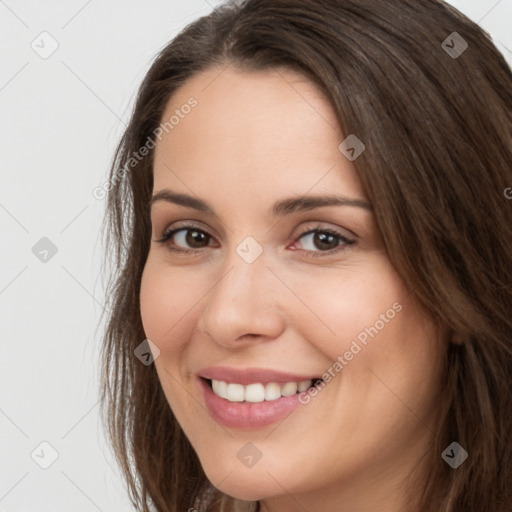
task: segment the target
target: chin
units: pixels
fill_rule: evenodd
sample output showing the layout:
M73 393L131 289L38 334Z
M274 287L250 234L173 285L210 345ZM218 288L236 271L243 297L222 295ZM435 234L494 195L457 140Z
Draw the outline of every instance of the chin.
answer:
M232 474L216 487L226 494L234 498L245 501L257 501L273 495L277 493L277 489L270 490L266 488L269 483L268 480L265 482L247 475L247 477L235 476Z
M210 467L202 466L208 479L213 485L224 493L234 498L245 501L256 501L283 493L281 488L265 471L265 467L258 470L255 468L247 468L233 469L233 463L224 465L218 462Z

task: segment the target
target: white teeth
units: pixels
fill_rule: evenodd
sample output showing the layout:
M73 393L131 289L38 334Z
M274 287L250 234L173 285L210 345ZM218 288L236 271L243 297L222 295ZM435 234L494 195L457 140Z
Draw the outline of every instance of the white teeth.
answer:
M264 385L260 383L255 383L245 386L241 384L233 383L229 383L212 379L212 388L214 393L218 396L232 402L241 402L245 401L255 403L266 401L272 401L280 398L294 395L295 393L307 390L312 384L311 380L296 382L289 382L282 385L274 382Z
M244 386L240 384L233 383L229 383L228 385L227 383L227 397L226 395L227 400L235 402L240 402L244 401Z
M227 383L223 381L212 380L212 386L213 390L219 397L227 399Z
M281 397L281 387L279 384L275 383L268 383L265 387L265 399L266 401L270 401L275 400Z
M254 383L246 386L244 395L245 401L250 402L263 402L265 397L265 389L263 385L258 383Z

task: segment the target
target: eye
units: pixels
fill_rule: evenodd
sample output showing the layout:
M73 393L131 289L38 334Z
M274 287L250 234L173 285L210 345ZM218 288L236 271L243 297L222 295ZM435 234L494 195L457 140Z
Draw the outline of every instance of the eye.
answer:
M210 241L213 237L207 232L192 225L183 225L165 233L161 239L157 240L158 243L169 245L169 248L172 250L186 253L209 246Z
M304 250L306 255L315 257L333 254L342 250L348 245L355 243L355 240L350 239L342 233L330 228L322 228L319 226L313 229L307 229L299 235L292 247L293 251L297 249L296 244L302 245L300 248ZM193 225L182 225L174 229L167 231L157 242L168 246L170 250L183 253L192 253L204 248L211 246L210 242L213 240L213 236L206 231Z
M355 243L355 241L346 237L344 234L333 229L321 228L320 226L314 229L309 229L301 234L298 239L302 244L302 248L311 256L321 256L326 253L331 254L344 249L344 246Z

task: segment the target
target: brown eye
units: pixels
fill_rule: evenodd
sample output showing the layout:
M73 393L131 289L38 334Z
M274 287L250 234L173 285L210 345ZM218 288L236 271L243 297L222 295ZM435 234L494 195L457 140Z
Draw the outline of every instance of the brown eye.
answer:
M212 238L211 235L206 232L195 227L181 227L176 229L172 230L165 234L159 242L163 244L170 244L172 249L185 251L195 249L200 249L208 246Z
M314 229L302 234L299 238L303 249L314 252L323 252L334 251L340 246L351 244L353 241L341 234L334 231L328 230Z
M323 232L314 233L313 242L318 249L323 250L328 250L333 249L339 245L337 237L331 234Z
M182 237L188 246L194 248L199 248L207 246L210 238L208 234L202 231L196 230L186 229L184 230L180 230L186 233L184 237ZM180 238L179 236L176 238Z

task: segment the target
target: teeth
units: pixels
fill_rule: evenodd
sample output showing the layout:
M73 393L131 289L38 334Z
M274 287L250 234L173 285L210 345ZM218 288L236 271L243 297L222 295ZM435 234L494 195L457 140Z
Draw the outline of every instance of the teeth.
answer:
M293 382L289 382L284 385L281 390L281 394L284 396L290 396L297 393L298 385L297 383Z
M222 381L212 380L212 386L213 390L219 397L227 399L227 383Z
M275 383L268 383L265 387L265 399L266 401L270 401L275 400L281 397L281 387L279 384Z
M244 401L244 386L240 384L233 383L229 383L228 385L227 383L227 396L226 398L230 401L236 402L240 402Z
M214 393L218 396L232 402L245 402L259 403L265 401L272 401L283 397L287 397L306 390L313 384L311 380L296 382L289 382L282 385L274 382L264 385L260 383L255 383L245 386L241 384L233 383L229 383L212 379L212 388Z
M302 392L307 390L312 385L312 381L308 380L307 380L299 383L298 388L298 392Z
M258 383L254 383L249 385L245 387L245 391L244 395L245 401L250 402L263 402L265 398L265 389L263 385Z

